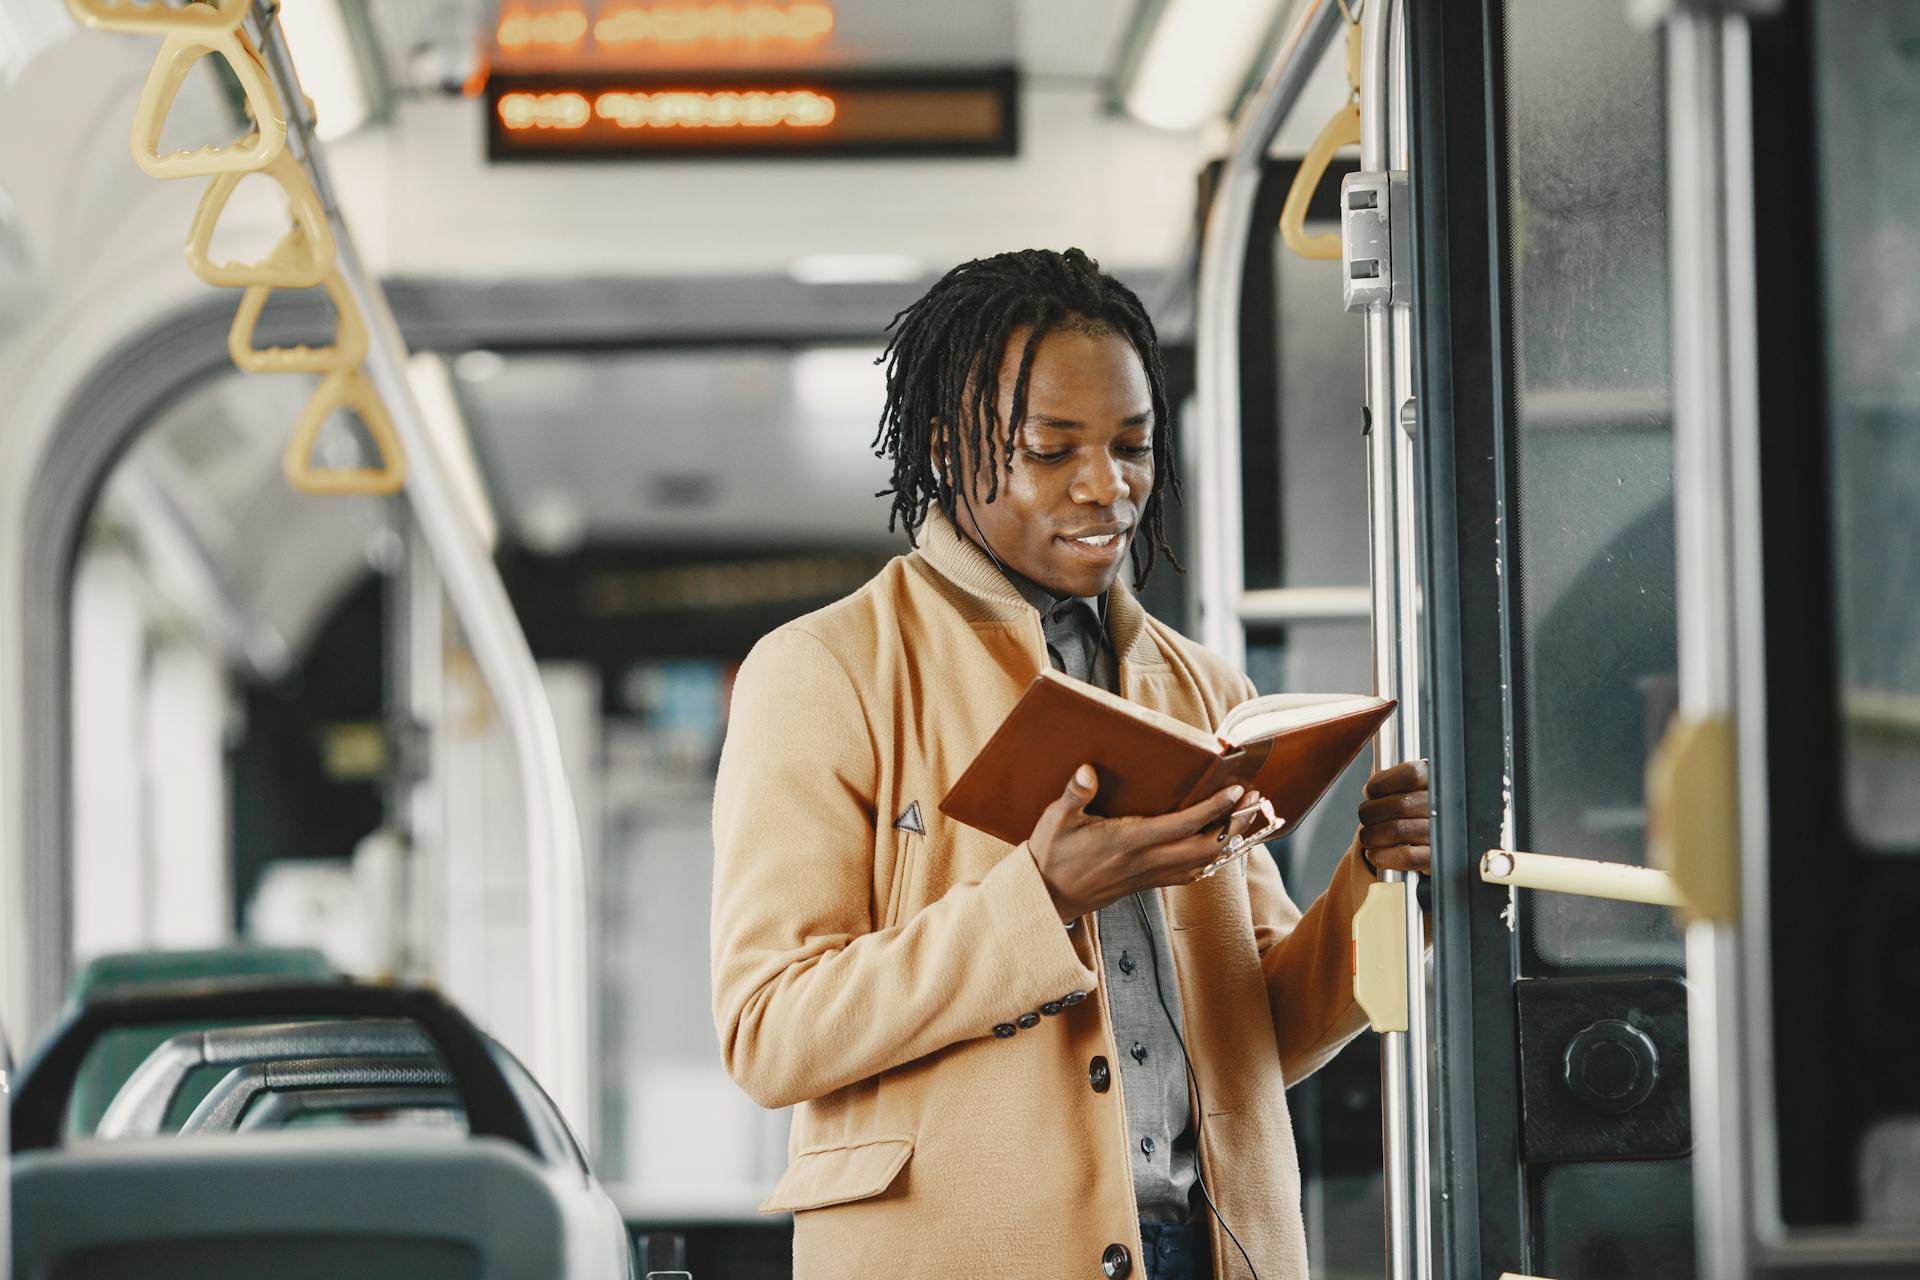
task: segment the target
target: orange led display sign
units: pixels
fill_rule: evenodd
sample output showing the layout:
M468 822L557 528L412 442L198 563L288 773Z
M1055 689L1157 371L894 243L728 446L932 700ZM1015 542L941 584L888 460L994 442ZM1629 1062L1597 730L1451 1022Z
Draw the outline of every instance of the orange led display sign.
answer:
M639 53L709 47L778 45L790 48L808 48L826 40L836 26L832 5L815 0L797 0L791 3L678 3L661 0L656 3L604 3L592 15L584 5L534 6L509 3L501 13L495 32L496 43L503 53L592 54L597 51Z
M599 160L704 156L853 156L1008 155L1017 147L1017 100L1014 73L915 73L809 76L806 83L711 84L641 80L635 77L494 74L487 85L489 158L496 161L551 159Z

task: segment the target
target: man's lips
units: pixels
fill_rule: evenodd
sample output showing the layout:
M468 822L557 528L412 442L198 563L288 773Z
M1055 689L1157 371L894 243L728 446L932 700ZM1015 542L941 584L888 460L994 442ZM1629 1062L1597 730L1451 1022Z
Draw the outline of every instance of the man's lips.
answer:
M1127 535L1131 526L1121 523L1114 523L1083 527L1070 533L1058 535L1058 540L1079 552L1103 559L1126 545Z

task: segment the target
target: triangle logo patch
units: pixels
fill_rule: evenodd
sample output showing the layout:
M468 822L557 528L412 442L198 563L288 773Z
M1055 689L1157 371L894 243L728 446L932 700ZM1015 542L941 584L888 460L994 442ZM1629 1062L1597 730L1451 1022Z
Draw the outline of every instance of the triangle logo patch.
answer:
M926 833L920 807L917 800L910 803L906 810L902 812L892 825L896 829L913 834L922 835Z

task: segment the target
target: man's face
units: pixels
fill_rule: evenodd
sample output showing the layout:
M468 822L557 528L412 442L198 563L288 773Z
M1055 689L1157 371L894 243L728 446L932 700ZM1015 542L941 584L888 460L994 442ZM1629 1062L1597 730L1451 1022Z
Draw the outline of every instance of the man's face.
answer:
M1153 484L1153 412L1150 385L1138 354L1121 334L1066 327L1049 332L1036 346L1031 366L1024 422L1011 424L1013 394L1020 358L1031 330L1024 327L1011 333L1002 357L998 411L1004 429L1012 428L1010 469L1002 475L995 500L985 501L989 476L973 477L972 458L963 456L956 507L960 528L1006 565L1057 596L1087 597L1105 594L1123 565Z

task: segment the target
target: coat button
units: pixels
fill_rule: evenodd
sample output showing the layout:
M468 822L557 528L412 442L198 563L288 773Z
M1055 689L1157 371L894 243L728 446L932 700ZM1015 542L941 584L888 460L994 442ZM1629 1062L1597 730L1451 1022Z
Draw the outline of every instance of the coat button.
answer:
M999 1038L1012 1038L1017 1032L1017 1027L1011 1023L996 1024L992 1033Z
M1087 997L1087 993L1082 990L1075 990L1063 997L1063 1003L1068 1006L1076 1006L1083 1002Z
M1148 1049L1143 1043L1136 1041L1131 1045L1130 1054L1136 1062L1144 1062L1148 1056Z
M1096 1056L1091 1061L1089 1071L1089 1079L1092 1089L1097 1093L1105 1093L1110 1087L1111 1075L1108 1061L1102 1056Z
M1039 1014L1032 1012L1021 1014L1016 1020L1020 1029L1030 1029L1038 1025L1041 1019Z
M1041 1005L1041 1012L1048 1016L1054 1016L1059 1014L1063 1010L1064 1006L1062 1002L1056 1000L1046 1002Z
M1103 1255L1101 1264L1102 1274L1110 1280L1118 1280L1131 1274L1131 1256L1125 1246L1116 1243L1108 1246Z

